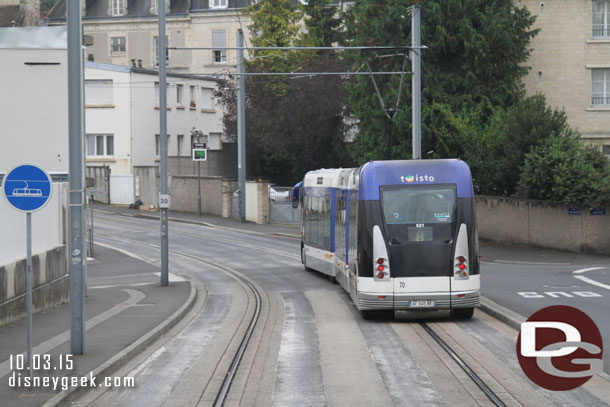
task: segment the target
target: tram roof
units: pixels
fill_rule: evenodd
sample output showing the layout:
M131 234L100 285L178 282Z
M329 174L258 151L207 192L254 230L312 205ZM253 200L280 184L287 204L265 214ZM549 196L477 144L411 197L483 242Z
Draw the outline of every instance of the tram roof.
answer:
M457 159L444 159L440 160L405 160L383 161L372 161L364 165L360 174L360 200L379 200L379 187L394 185L423 185L456 184L458 198L473 198L474 194L470 169L464 161Z

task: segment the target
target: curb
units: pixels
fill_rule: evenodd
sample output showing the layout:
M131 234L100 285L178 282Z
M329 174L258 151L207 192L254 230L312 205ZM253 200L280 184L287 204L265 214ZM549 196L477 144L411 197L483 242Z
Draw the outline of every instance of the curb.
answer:
M527 318L518 313L513 311L498 304L492 300L486 297L481 296L480 309L489 315L505 323L515 329L520 330L522 322L525 322Z
M190 287L190 293L185 303L168 318L155 328L93 370L92 369L91 374L96 377L107 376L116 371L123 366L173 327L188 313L193 306L197 298L197 289L191 280L189 281ZM59 407L68 406L72 404L74 400L90 390L88 387L74 387L60 392L44 403L41 407Z

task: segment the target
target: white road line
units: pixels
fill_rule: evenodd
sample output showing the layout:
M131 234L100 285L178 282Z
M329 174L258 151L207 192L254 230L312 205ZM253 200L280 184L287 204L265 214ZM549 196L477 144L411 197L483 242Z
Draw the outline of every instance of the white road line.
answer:
M134 377L147 367L165 351L166 349L165 345L164 345L153 353L139 365L131 371L129 372L128 377Z
M150 262L135 254L126 250L121 249L114 246L113 246L96 241L95 244L106 248L120 252L128 256L146 263L150 263Z
M574 276L574 278L576 278L580 280L596 286L610 290L610 285L609 285L592 280L584 276Z
M113 285L93 286L87 288L92 289L99 289L116 288L129 287L133 287L151 285L159 284L159 282L147 282L145 283L124 284Z
M591 268L586 268L573 271L571 272L574 274L580 274L584 273L588 271L598 270L600 269L609 268L607 267L589 267Z
M494 260L494 261L490 263L510 264L529 265L538 265L559 266L568 266L571 264L569 263L564 263L542 262L534 262L520 261L498 260Z
M175 274L171 273L169 273L168 276L169 282L180 282L185 281L185 279ZM154 274L159 277L161 276L161 273L159 272L155 272Z
M99 324L109 319L122 312L130 307L135 305L143 299L145 298L145 294L139 291L127 289L123 289L129 295L128 299L121 303L116 305L109 309L87 320L85 326L85 331L87 331ZM71 331L67 330L33 347L33 354L45 354L69 340ZM0 365L0 378L10 373L10 360L5 360ZM27 351L21 353L25 355Z

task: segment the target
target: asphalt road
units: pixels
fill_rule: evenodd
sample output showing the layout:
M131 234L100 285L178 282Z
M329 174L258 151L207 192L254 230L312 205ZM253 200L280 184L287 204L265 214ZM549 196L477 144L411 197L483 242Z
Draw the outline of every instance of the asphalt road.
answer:
M263 294L259 321L230 390L226 405L273 406L449 406L490 405L490 401L413 318L364 320L340 287L318 273L304 271L300 262L298 240L223 228L170 223L170 271L202 284L202 294L185 323L118 373L136 377L137 389L116 389L102 393L92 393L75 405L114 406L211 406L230 359L245 328L243 322L252 312L254 300L242 283L222 272L215 264L243 273ZM472 320L455 322L440 314L428 318L429 324L497 394L507 406L537 406L570 405L604 406L610 404L610 383L596 376L581 388L566 392L543 391L527 379L519 367L515 353L516 331L477 310ZM159 264L159 221L96 213L96 241L131 252L155 265ZM516 279L496 280L504 276L501 270L516 269L509 265L485 264L484 288L490 292L510 292Z
M526 317L543 308L554 305L568 305L579 309L584 312L594 321L601 332L604 344L610 347L610 259L603 257L571 255L568 259L564 254L543 250L528 249L528 262L514 262L508 252L501 254L497 253L489 262L484 262L482 266L482 290L484 295L501 305L510 309ZM604 371L610 374L610 353L607 349L604 353Z

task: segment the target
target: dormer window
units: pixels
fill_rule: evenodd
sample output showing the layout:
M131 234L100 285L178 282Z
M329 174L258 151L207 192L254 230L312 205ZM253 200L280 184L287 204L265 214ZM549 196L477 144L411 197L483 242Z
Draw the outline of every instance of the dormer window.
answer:
M226 9L228 6L228 0L209 0L210 2L210 8L215 9Z
M111 2L111 15L114 16L122 16L126 14L126 4L127 0L110 0Z

